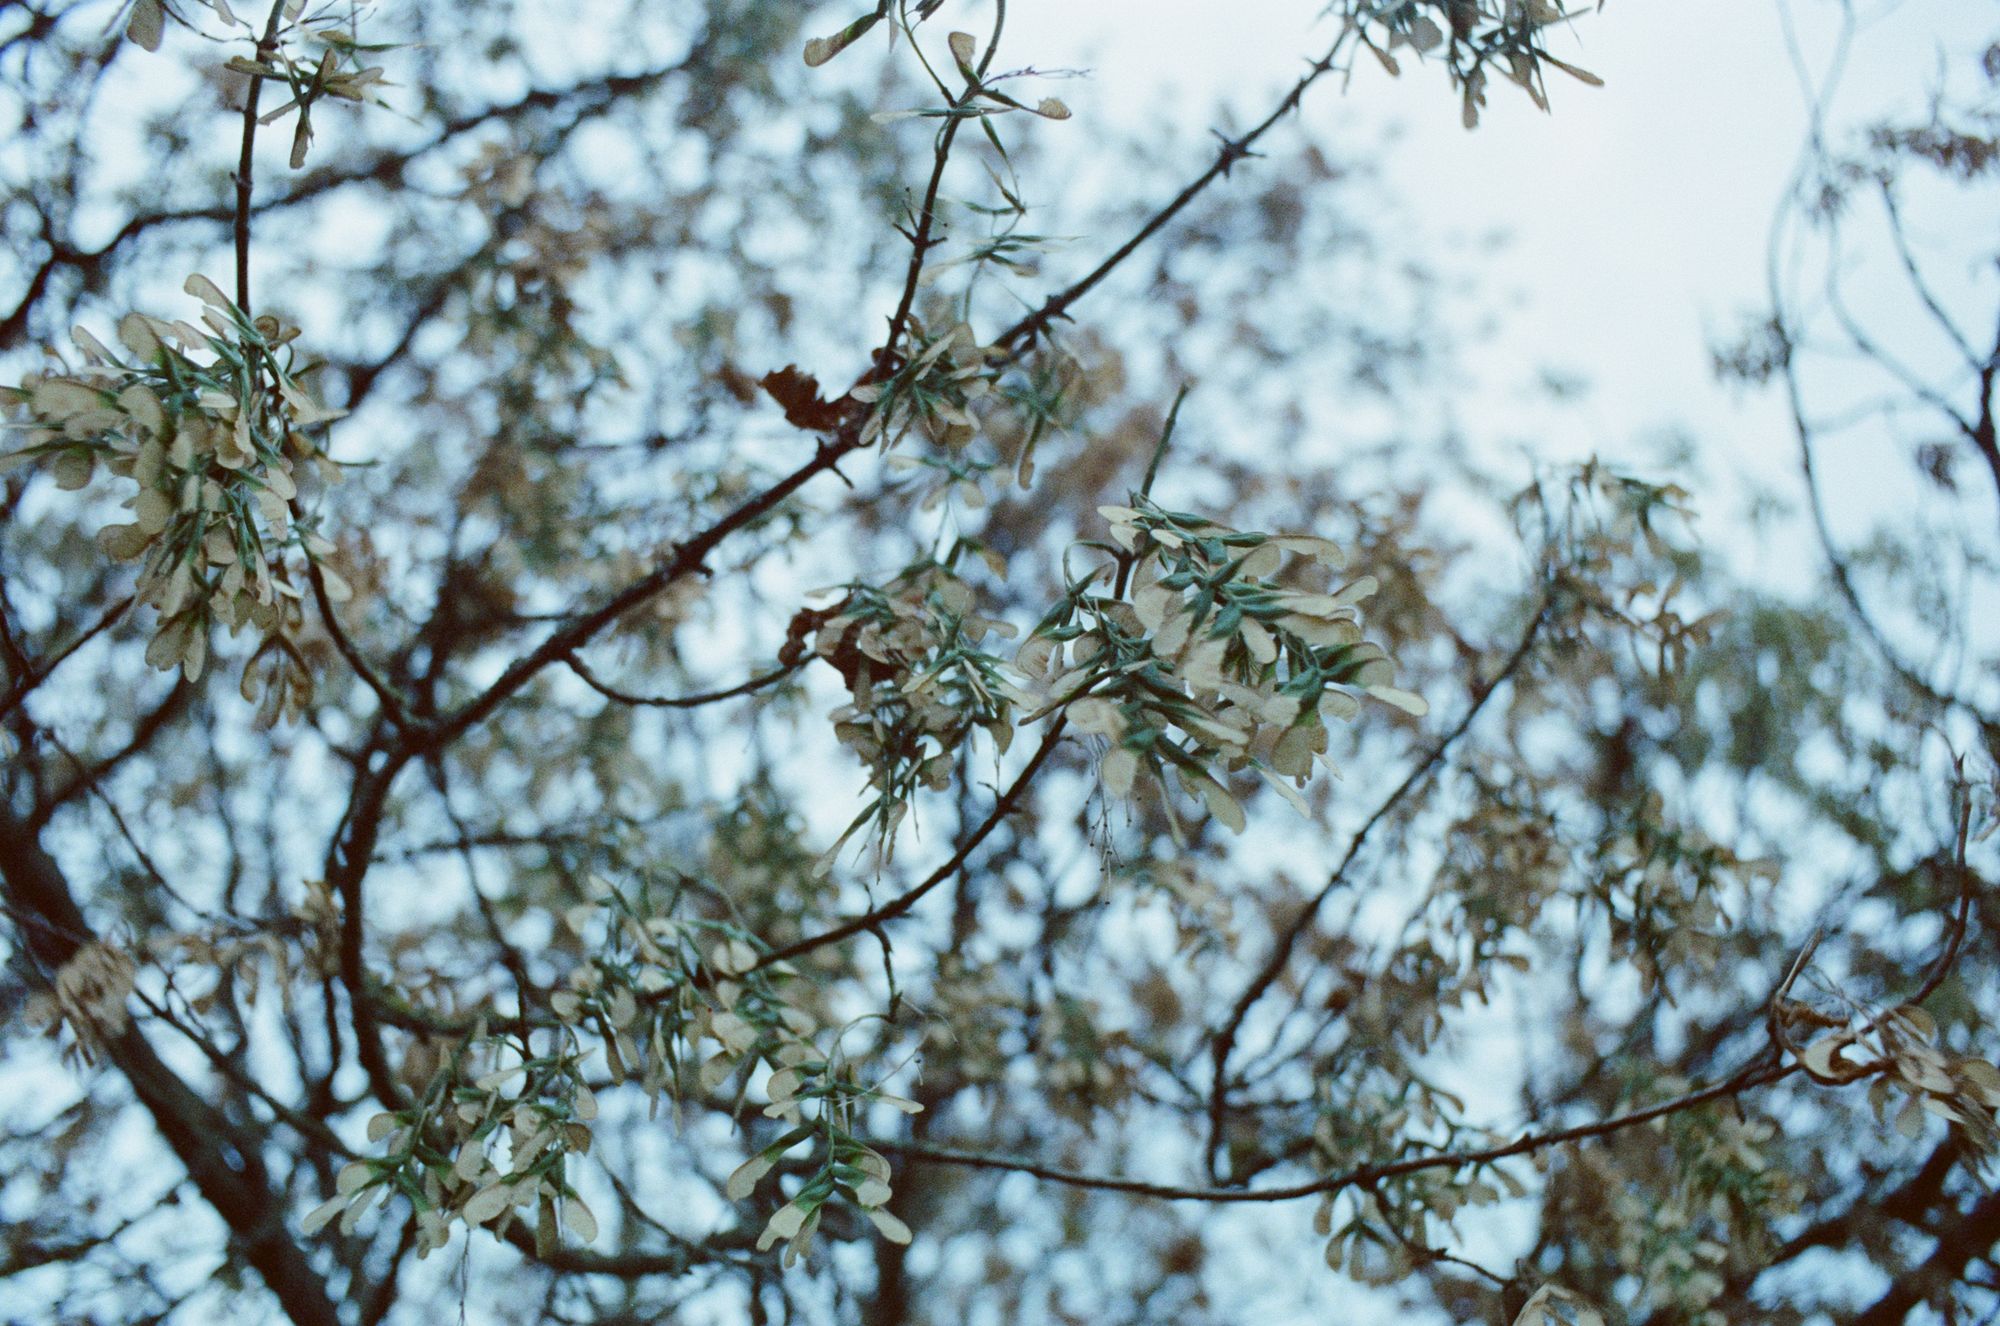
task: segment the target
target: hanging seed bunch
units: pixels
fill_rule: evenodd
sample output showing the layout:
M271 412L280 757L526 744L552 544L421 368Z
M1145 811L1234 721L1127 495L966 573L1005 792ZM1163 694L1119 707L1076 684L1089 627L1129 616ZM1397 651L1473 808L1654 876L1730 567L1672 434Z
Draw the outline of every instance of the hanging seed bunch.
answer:
M312 697L312 673L299 640L305 596L316 573L332 602L352 597L348 583L322 561L334 547L298 520L298 480L311 465L328 479L337 473L314 434L344 412L319 405L302 381L316 367L293 347L299 330L267 315L252 319L198 274L184 288L203 301L202 327L131 312L119 324L122 357L79 328L74 335L84 362L63 372L35 375L1 394L27 444L0 458L0 469L31 462L47 463L63 489L83 489L99 466L138 485L124 504L132 519L102 527L96 539L107 555L138 566L137 597L159 612L146 659L195 680L204 669L212 627L253 627L264 639L245 670L244 691L266 724L302 708Z
M1352 718L1364 694L1416 715L1427 709L1422 699L1389 685L1395 668L1380 646L1364 638L1359 605L1378 589L1375 578L1363 576L1330 593L1305 590L1277 577L1288 554L1336 567L1342 558L1331 542L1312 536L1243 532L1136 497L1132 506L1100 508L1111 524L1112 545L1092 545L1115 555L1121 585L1130 576L1132 597L1100 592L1101 572L1080 582L1024 643L1015 661L1047 697L1045 708L1065 705L1072 724L1111 743L1100 769L1107 792L1128 797L1142 769L1164 786L1167 773L1233 830L1244 828L1244 811L1225 781L1229 773L1252 767L1302 812L1307 808L1298 791L1327 749L1327 721Z
M1012 739L1012 688L999 659L984 649L987 635L1012 636L1014 627L978 612L973 590L946 565L926 560L907 569L884 587L854 584L836 612L818 629L814 651L842 674L851 700L833 713L836 735L867 764L875 797L821 862L824 869L849 836L871 822L886 845L919 788L946 789L960 747L975 728L984 730L1003 752Z

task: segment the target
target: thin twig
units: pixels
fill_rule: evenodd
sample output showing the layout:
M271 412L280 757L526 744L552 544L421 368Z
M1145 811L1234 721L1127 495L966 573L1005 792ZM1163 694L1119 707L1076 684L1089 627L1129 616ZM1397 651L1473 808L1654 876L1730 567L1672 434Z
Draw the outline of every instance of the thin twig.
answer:
M41 662L32 665L26 673L18 678L0 703L0 718L5 716L48 678L58 666L91 640L114 624L133 604L134 598L128 595L114 601L92 626L87 628L67 645Z
M1072 1170L1015 1157L933 1145L873 1139L868 1144L877 1150L924 1162L1020 1173L1067 1186L1162 1200L1236 1204L1286 1201L1327 1194L1424 1171L1482 1165L1564 1144L1608 1135L1773 1083L1800 1071L1797 1065L1776 1063L1764 1054L1719 1082L1660 1103L1585 1124L1523 1135L1515 1141L1483 1148L1421 1154L1392 1161L1376 1162L1302 1183L1264 1188L1176 1185Z
M906 913L933 889L959 871L976 848L1017 808L1022 796L1060 740L1066 726L1066 718L1059 716L1051 724L1031 758L996 802L989 814L945 861L915 887L883 905L769 953L757 963L757 969L785 961L874 928Z
M198 1026L174 1013L170 1008L148 996L143 990L136 990L135 997L153 1016L177 1032L203 1053L213 1068L240 1089L262 1101L280 1122L338 1156L353 1157L354 1150L326 1123L283 1102L253 1076L245 1071Z
M675 697L642 696L617 689L600 680L576 653L572 652L562 659L563 664L591 689L612 702L629 706L685 709L697 707L753 693L771 686L796 672L804 661L783 665L772 671L761 674L729 688Z
M393 685L372 666L349 636L339 621L320 566L316 558L308 561L309 579L322 625L340 656L376 697L389 721L399 728L409 728L415 723L407 703Z
M462 138L495 124L510 124L537 112L569 110L574 118L551 132L558 141L581 125L662 84L668 77L696 68L714 54L714 39L705 33L681 60L638 73L602 76L559 88L537 89L509 102L489 105L443 121L430 139L410 149L380 153L348 167L322 167L309 172L282 195L251 206L251 218L304 204L352 184L372 183L394 188L420 159L453 146ZM88 285L98 280L130 244L158 227L232 221L234 204L219 204L206 207L152 211L130 217L110 239L96 249L81 249L51 234L44 239L51 251L34 272L16 306L0 319L0 349L10 349L24 336L29 316L46 294L58 272L68 272Z
M877 351L868 381L887 377L894 369L898 345L907 330L927 254L941 240L934 234L937 217L937 204L942 180L956 136L967 118L959 113L973 101L982 85L972 80L950 104L950 113L936 138L933 165L914 229L908 234L912 248L900 297L881 348ZM997 7L994 32L977 72L982 75L994 56L1005 17L1004 2Z
M1352 837L1342 858L1315 896L1309 900L1278 939L1269 958L1236 1001L1227 1020L1213 1038L1208 1153L1211 1172L1220 1152L1224 1119L1227 1109L1227 1063L1248 1013L1283 972L1296 945L1313 922L1325 901L1342 883L1374 829L1439 766L1450 749L1467 730L1495 693L1513 676L1527 658L1553 606L1546 592L1527 628L1498 671L1475 696L1456 724L1436 740L1396 788L1378 805Z
M1144 475L1139 491L1140 497L1149 498L1160 468L1168 451L1181 408L1190 390L1185 382L1177 391ZM1147 531L1133 549L1119 551L1112 593L1114 599L1123 599L1129 584L1131 572L1152 544L1152 535Z
M251 308L250 260L254 154L263 76L252 73L245 96L239 159L234 181L236 197L233 225L236 305L248 316ZM286 0L274 0L264 32L256 47L256 63L268 66L277 50Z
M1237 139L1224 139L1211 166L1150 217L1132 236L1119 246L1084 277L1048 299L1038 309L1024 316L994 339L994 345L1020 352L1029 347L1050 325L1164 227L1214 181L1228 174L1237 162L1250 155L1250 148L1285 116L1298 108L1307 89L1333 68L1336 57L1354 29L1350 26L1294 85L1269 116Z
M1910 1004L1920 1004L1936 991L1956 965L1969 929L1971 905L1981 879L1968 865L1967 854L1970 840L1971 798L1966 792L1963 773L1963 757L1956 760L1958 809L1954 838L1952 862L1960 887L1957 909L1950 925L1948 938L1943 950L1920 986L1906 1002Z

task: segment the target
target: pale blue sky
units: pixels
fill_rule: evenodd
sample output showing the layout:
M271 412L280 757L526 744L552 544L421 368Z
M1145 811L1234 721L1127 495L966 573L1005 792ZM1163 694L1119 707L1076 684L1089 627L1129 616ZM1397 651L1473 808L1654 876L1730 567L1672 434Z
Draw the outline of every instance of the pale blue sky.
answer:
M1786 41L1788 24L1815 79L1824 71L1842 13L1836 1L1610 0L1602 12L1584 11L1550 49L1606 80L1597 90L1550 73L1553 114L1545 116L1512 86L1493 87L1480 129L1466 132L1439 69L1410 67L1395 81L1366 61L1348 90L1316 89L1303 110L1312 126L1360 145L1397 135L1382 164L1397 199L1436 245L1468 244L1493 231L1508 237L1489 269L1494 292L1520 296L1499 337L1469 347L1465 407L1474 436L1530 438L1543 460L1600 453L1642 455L1634 441L1672 426L1691 430L1718 476L1737 466L1794 489L1797 448L1778 393L1746 394L1713 381L1707 345L1764 302L1770 222L1800 153L1808 101ZM1138 123L1165 97L1185 112L1219 94L1247 117L1299 72L1301 58L1324 49L1334 30L1300 0L1091 0L1091 4L1014 4L1008 13L1007 60L1092 71L1059 89L1079 118ZM1918 107L1944 55L1976 51L1993 36L1994 7L1960 0L1858 5L1861 27L1839 86L1835 126ZM1551 407L1526 388L1544 367L1579 376L1592 385L1584 399ZM1992 244L1991 212L1962 206L1942 222L1970 252ZM1712 508L1707 531L1717 533L1736 513Z

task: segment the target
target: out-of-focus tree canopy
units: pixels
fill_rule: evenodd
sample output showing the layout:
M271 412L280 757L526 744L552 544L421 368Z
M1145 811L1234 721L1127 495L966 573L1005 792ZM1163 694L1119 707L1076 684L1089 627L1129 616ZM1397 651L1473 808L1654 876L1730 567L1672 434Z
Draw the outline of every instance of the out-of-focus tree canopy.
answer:
M1993 253L1971 278L1928 246L1923 208L1991 191L2000 49L1947 52L1927 117L1814 135L1775 247L1771 302L1718 368L1791 399L1805 486L1826 592L1787 597L1696 535L1699 449L1648 469L1480 461L1451 408L1455 334L1486 273L1424 250L1327 118L1392 76L1434 84L1473 131L1493 97L1589 115L1576 32L1619 18L1536 0L1333 0L1292 89L1210 136L1207 107L1163 102L1136 137L1071 113L1067 72L1014 45L1001 0L841 6L26 0L0 9L0 858L6 966L0 985L0 1318L61 1321L526 1322L1891 1322L1987 1320L1996 1307L1994 775L1995 371ZM1922 481L1923 500L1828 515L1858 440L1869 467ZM1928 319L1915 335L1851 291L1860 250Z

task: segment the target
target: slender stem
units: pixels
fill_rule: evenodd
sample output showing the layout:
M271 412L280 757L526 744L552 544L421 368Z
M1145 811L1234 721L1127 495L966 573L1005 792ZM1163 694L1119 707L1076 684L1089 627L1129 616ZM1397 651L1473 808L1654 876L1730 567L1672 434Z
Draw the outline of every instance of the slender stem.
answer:
M1183 404L1190 390L1185 382L1177 391L1145 473L1139 492L1141 497L1150 498L1159 469L1165 457ZM1132 570L1149 550L1153 539L1148 532L1133 549L1119 553L1112 594L1113 599L1123 599L1129 585Z
M870 1147L917 1161L1020 1173L1067 1186L1162 1200L1234 1204L1276 1202L1329 1194L1419 1172L1482 1165L1572 1142L1604 1136L1736 1095L1778 1081L1800 1071L1797 1065L1778 1064L1765 1054L1720 1082L1654 1105L1580 1125L1525 1134L1511 1142L1475 1149L1423 1153L1391 1161L1375 1162L1302 1183L1264 1188L1177 1185L1071 1170L1014 1157L934 1145L870 1139Z
M877 352L870 378L886 378L893 370L897 356L897 348L907 329L927 253L941 240L935 236L938 196L952 146L964 119L953 114L938 134L932 169L914 229L910 234L911 250L902 291L882 346ZM954 111L961 110L972 100L977 85L969 85L950 107Z
M251 232L251 207L254 184L254 148L258 126L258 114L263 76L251 74L244 105L240 152L235 179L236 204L233 225L235 264L235 303L247 316L252 308L249 267ZM259 64L267 64L276 53L286 0L274 0L264 32L256 47L256 59Z
M1045 733L1034 754L999 799L987 817L945 861L915 887L887 903L815 935L808 936L767 955L756 965L760 968L784 961L877 927L908 912L922 898L961 869L972 852L1016 809L1028 786L1046 762L1065 731L1066 719L1058 717Z
M589 688L614 703L638 707L693 708L753 693L773 685L796 672L804 661L782 665L776 669L756 675L732 687L674 697L643 696L623 691L604 683L574 652L561 661Z
M92 626L87 628L71 642L39 664L32 664L0 701L0 717L4 717L47 679L59 665L92 639L115 623L131 606L135 599L128 595L113 602Z
M390 721L400 728L409 728L414 722L407 704L393 685L376 670L362 654L339 620L318 561L314 559L308 562L309 580L321 621L336 651L375 696Z
M1268 116L1238 139L1224 139L1212 165L1151 217L1136 232L1081 279L1055 295L996 337L993 344L1017 351L1025 350L1056 320L1066 315L1068 308L1110 274L1216 180L1228 174L1236 162L1252 154L1249 149L1286 115L1297 109L1306 91L1332 68L1340 50L1355 29L1349 27L1323 56L1315 61Z
M1347 873L1374 829L1433 772L1502 685L1509 680L1525 661L1549 616L1552 604L1546 594L1526 629L1497 674L1486 683L1451 730L1440 737L1392 792L1376 807L1351 840L1341 860L1316 895L1298 913L1273 947L1270 957L1238 998L1227 1020L1213 1038L1208 1155L1212 1173L1220 1152L1224 1118L1227 1108L1227 1064L1246 1017L1282 973L1298 943L1328 897L1344 882Z

